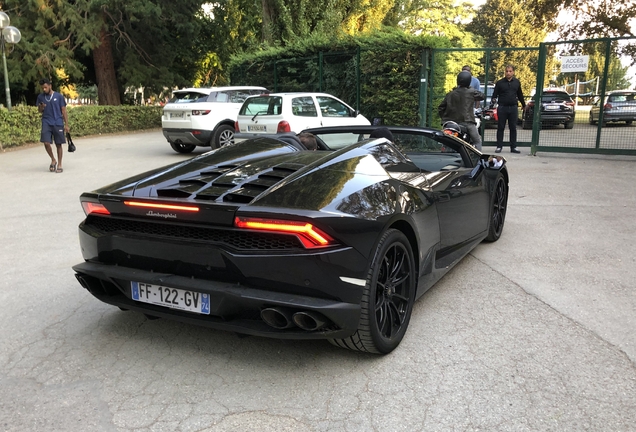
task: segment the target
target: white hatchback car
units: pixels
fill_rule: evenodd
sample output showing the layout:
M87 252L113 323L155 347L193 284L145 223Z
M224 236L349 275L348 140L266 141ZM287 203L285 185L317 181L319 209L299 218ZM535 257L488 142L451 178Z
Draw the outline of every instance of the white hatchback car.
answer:
M180 153L188 153L193 151L196 146L209 146L213 148L217 148L232 142L234 135L234 126L239 110L246 98L253 95L267 94L268 90L263 87L249 86L234 87L190 88L174 91L172 99L164 106L162 118L162 132L174 150Z
M361 114L342 101L331 95L323 93L273 93L266 95L252 96L245 101L240 109L235 126L235 140L239 141L265 134L272 134L288 132L298 133L305 129L330 126L371 125L369 121Z

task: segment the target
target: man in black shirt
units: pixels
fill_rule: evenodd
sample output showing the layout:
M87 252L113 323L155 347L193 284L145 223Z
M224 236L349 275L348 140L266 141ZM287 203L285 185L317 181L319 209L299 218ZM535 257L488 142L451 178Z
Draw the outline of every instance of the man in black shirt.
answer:
M498 101L497 113L498 117L497 144L496 153L501 153L503 146L503 138L506 122L508 123L510 134L510 148L512 153L521 153L516 147L517 141L517 131L516 129L518 117L518 103L520 102L524 111L526 108L525 102L521 87L520 81L514 77L514 67L510 64L505 67L505 77L496 82L492 96L492 102Z

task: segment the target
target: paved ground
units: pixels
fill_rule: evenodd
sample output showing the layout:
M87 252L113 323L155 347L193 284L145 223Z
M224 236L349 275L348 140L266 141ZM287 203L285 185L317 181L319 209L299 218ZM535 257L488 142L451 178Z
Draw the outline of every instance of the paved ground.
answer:
M47 157L41 146L0 153L0 386L0 430L5 431L619 431L636 431L636 191L636 158L540 154L536 157L506 153L512 178L508 216L503 237L495 244L482 244L416 304L409 331L399 349L386 357L363 355L335 348L325 342L285 341L248 337L162 320L149 321L139 314L124 312L96 300L75 281L70 266L81 261L76 228L83 217L78 195L129 175L186 158L173 153L158 131L137 134L75 139L79 151L64 156L64 174L49 174Z

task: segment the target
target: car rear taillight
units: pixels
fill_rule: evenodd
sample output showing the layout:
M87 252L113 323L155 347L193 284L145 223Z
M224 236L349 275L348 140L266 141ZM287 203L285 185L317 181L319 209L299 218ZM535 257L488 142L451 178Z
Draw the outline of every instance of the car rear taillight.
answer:
M110 213L103 204L93 202L83 201L82 200L81 204L84 211L87 216L91 214L97 214L110 215Z
M240 132L239 123L238 121L235 121L234 126L235 132Z
M610 103L606 103L604 106L604 109L608 109L606 110L612 109L612 105Z
M192 113L192 115L198 116L201 115L206 115L210 113L212 111L210 110L193 110Z
M277 133L291 132L291 130L290 126L288 122L283 120L278 123L277 129Z
M565 105L573 107L575 106L575 103L573 102L565 102Z
M196 206L176 205L172 204L167 204L146 202L136 201L123 201L126 206L147 208L163 210L185 211L190 212L198 212L200 209Z
M235 217L234 221L234 225L238 228L287 234L295 234L306 249L330 246L337 243L333 238L308 222L246 217Z
M535 103L534 101L528 101L526 105L530 107L533 107Z

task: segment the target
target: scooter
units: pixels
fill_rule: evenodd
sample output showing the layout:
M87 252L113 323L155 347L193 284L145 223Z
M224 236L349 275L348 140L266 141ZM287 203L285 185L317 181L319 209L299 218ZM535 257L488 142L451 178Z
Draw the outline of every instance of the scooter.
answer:
M497 104L491 104L486 108L485 106L482 110L481 115L481 117L487 126L488 123L496 123L498 120L497 108Z

